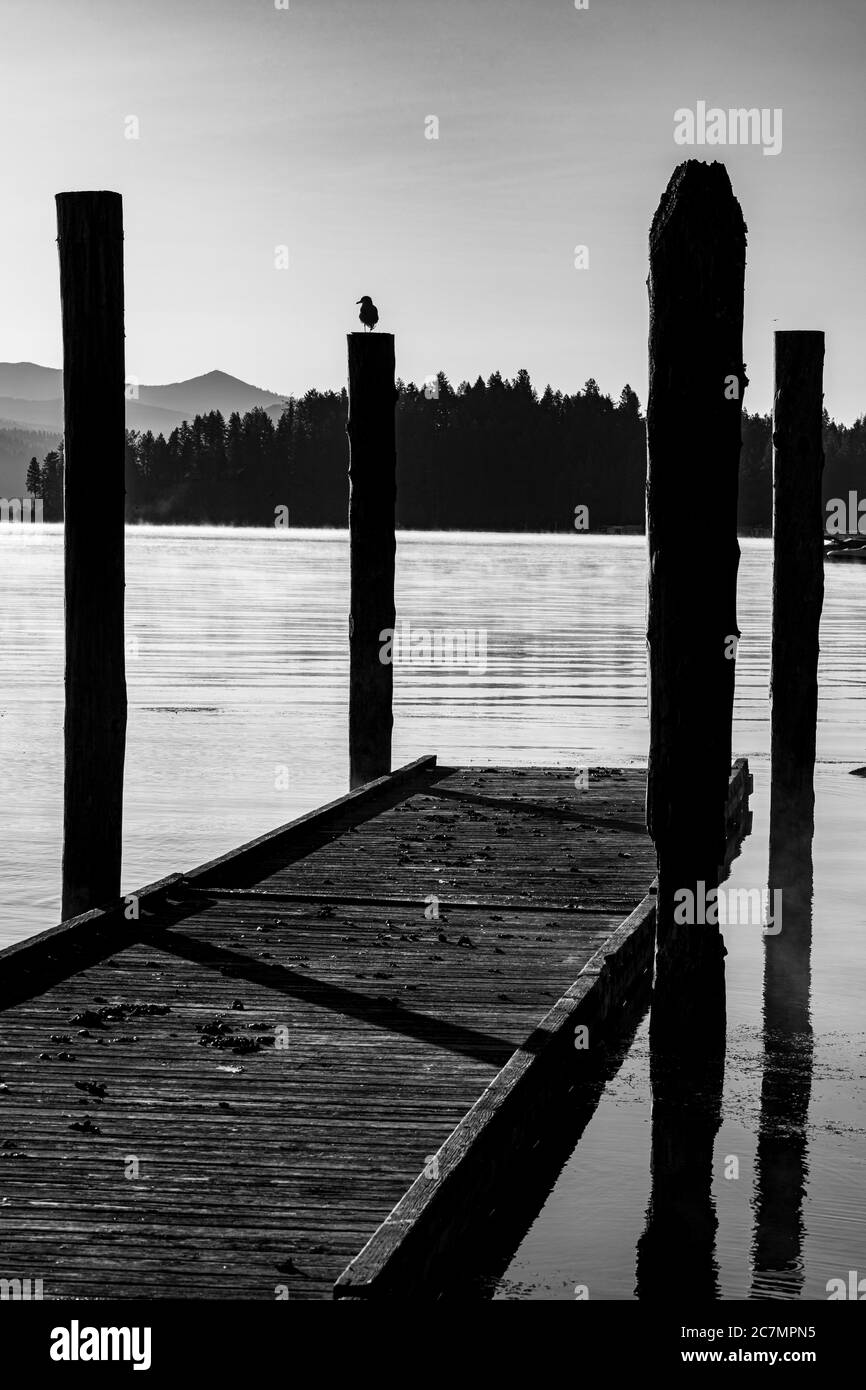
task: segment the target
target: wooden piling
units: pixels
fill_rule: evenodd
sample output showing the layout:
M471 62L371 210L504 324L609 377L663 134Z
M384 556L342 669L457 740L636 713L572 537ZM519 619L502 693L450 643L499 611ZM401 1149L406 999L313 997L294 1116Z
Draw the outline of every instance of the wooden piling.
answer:
M775 333L775 370L773 423L773 526L774 548L771 679L771 857L778 858L788 838L796 834L810 844L814 813L814 772L818 695L819 630L824 590L822 479L824 460L822 436L824 335L821 331L785 331Z
M687 161L675 170L654 217L650 235L647 529L649 550L648 641L651 725L647 793L647 820L659 857L659 946L661 952L671 927L674 891L717 884L724 859L726 802L731 763L731 737L737 628L736 587L739 553L736 526L742 394L746 383L742 352L746 227L724 165Z
M65 920L118 897L120 890L123 776L127 709L124 649L124 474L125 443L123 251L122 198L117 192L65 192L56 196L63 340L65 471L65 759L62 914Z
M350 443L349 492L350 566L351 577L349 731L350 787L356 787L391 771L393 664L392 639L395 625L394 575L395 567L396 446L395 431L395 355L393 334L349 333L348 337L349 414L347 428Z

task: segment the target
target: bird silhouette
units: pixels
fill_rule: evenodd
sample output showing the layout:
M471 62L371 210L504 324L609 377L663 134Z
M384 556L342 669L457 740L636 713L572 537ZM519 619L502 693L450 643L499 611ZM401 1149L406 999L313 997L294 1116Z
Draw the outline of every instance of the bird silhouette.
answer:
M365 295L357 302L361 307L359 315L359 319L365 327L365 332L369 327L370 331L374 329L379 317L378 311L371 298Z

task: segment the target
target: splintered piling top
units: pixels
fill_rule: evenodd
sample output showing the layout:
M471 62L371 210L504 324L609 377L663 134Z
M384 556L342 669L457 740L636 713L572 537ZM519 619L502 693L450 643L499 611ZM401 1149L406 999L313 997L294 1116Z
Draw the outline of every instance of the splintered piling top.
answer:
M731 473L731 449L739 450L739 415L746 379L741 351L746 251L746 225L725 165L689 160L676 167L654 215L649 238L649 395L647 416L651 490L664 500L650 521L695 535L696 524L704 521L723 476L736 492L736 459Z
M747 229L740 205L734 194L726 166L722 163L687 160L676 167L659 203L650 230L649 243L651 260L662 248L669 249L671 241L678 242L696 254L705 254L707 246L720 242L732 248L741 239L744 264Z

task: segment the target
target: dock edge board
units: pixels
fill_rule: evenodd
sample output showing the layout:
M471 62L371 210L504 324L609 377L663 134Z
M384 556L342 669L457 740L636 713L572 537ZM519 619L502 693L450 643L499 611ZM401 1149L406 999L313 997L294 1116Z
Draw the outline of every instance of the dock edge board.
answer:
M154 928L148 919L163 906L171 892L182 893L185 882L202 880L215 869L235 864L263 848L300 837L311 830L326 828L330 820L357 809L359 821L376 810L380 799L409 785L414 778L436 770L437 755L425 755L391 772L262 835L186 873L172 873L144 887L125 893L117 900L92 909L0 950L0 1010L30 993L37 995L65 974L145 938ZM137 918L126 915L134 901Z

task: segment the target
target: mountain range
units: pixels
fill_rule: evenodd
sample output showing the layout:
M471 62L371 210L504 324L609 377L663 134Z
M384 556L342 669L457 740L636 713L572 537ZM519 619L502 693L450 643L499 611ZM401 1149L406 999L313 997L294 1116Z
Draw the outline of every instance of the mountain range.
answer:
M26 469L31 456L41 457L58 443L63 426L62 370L28 362L0 362L0 496L24 496ZM138 384L127 388L126 421L128 429L167 435L181 423L207 411L220 410L226 418L235 410L242 414L259 405L277 418L282 412L286 398L250 384L221 371L215 370L187 380L161 385Z

